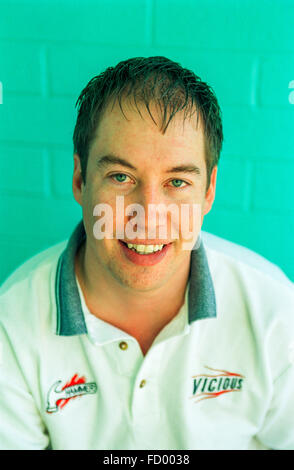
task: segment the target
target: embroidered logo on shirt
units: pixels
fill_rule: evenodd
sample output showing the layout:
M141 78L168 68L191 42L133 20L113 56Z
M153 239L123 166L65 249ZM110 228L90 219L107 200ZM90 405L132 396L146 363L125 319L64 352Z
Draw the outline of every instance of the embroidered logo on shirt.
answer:
M87 394L93 394L97 392L97 384L94 382L90 382L86 383L85 377L79 377L76 373L70 381L60 388L62 381L60 380L56 381L50 388L47 395L47 404L46 411L49 413L54 413L58 411L64 407L71 399Z
M197 403L205 399L211 398L215 398L227 393L234 392L241 392L243 383L245 377L243 375L223 370L214 369L207 366L204 367L214 372L214 374L202 374L193 376L193 396L190 398L196 398L195 403Z

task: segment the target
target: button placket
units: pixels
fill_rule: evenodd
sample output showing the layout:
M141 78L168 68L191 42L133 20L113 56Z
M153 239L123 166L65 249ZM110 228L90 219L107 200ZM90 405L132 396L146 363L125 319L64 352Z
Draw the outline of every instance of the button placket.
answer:
M134 385L132 396L132 400L131 411L134 425L141 423L143 418L147 426L149 420L159 419L160 413L159 393L158 386L161 362L161 358L163 353L164 348L160 344L151 348L145 358L138 372Z
M137 371L140 367L142 359L141 352L139 347L136 342L133 338L121 338L113 347L115 348L114 355L116 363L117 369L119 373L129 377L133 377L137 375Z

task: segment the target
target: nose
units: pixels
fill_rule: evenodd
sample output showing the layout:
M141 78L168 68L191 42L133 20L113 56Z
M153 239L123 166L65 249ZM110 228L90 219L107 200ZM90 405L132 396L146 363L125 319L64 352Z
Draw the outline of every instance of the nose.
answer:
M138 233L138 238L142 237L152 239L167 239L169 235L168 229L169 221L168 223L169 217L166 211L168 204L168 202L161 188L154 184L151 183L141 188L135 198L136 202L131 204L130 211L128 212L136 211L136 215L133 220L134 226L134 231Z

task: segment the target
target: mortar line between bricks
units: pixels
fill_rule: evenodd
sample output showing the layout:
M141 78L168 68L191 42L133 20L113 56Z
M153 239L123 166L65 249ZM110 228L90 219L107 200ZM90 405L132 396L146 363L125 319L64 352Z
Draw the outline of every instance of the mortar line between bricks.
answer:
M103 46L112 48L114 46L123 49L127 47L133 47L138 45L136 42L126 42L119 46L118 47L117 42L105 41L88 41L76 39L50 39L41 37L36 39L30 38L18 38L6 36L0 36L0 41L6 42L10 44L20 43L21 45L30 44L36 45L41 43L42 45L47 47L51 45L72 47L73 46ZM204 51L218 53L228 52L233 52L237 54L241 53L258 54L262 54L279 57L281 54L285 55L294 54L294 47L291 49L275 49L275 50L263 48L244 48L242 47L234 48L231 43L229 48L224 47L220 48L206 47L206 48L189 45L189 51L202 52ZM169 48L172 50L180 50L187 51L185 44L157 44L155 45L164 48ZM143 47L150 46L143 43L144 44L139 44ZM151 0L153 5L155 0ZM155 9L152 5L152 11ZM151 46L155 46L154 42ZM152 13L152 14L154 18L154 13Z
M44 148L42 153L43 157L44 169L44 197L48 199L52 197L52 187L51 189L52 183L52 174L50 162L50 153L48 149L49 148Z
M48 144L48 142L38 142L27 140L29 141L19 140L12 140L0 139L0 148L3 147L14 148L16 147L29 149L33 148L34 149L41 149L46 145L50 145L50 148L57 150L67 151L72 150L72 146L67 144L63 144L51 142Z
M41 89L42 97L44 98L48 98L49 96L49 88L48 77L49 79L48 72L48 59L47 48L43 43L40 50L40 73Z
M246 160L246 164L245 169L246 173L245 184L243 199L243 208L244 212L248 213L252 211L252 206L253 186L253 166L252 161L248 160Z
M100 40L87 40L75 38L67 39L57 39L45 37L40 37L36 38L28 37L26 38L0 34L0 42L5 42L8 44L35 45L40 43L46 47L51 45L51 44L59 46L68 46L70 47L79 45L82 46L102 46L109 47L118 46L117 41L113 42L110 40L98 41ZM291 48L278 48L276 49L263 47L259 48L255 46L251 48L239 46L235 48L231 43L229 47L222 47L218 48L214 47L208 47L204 49L210 52L220 53L229 51L237 53L264 54L271 56L289 55L294 53L294 46ZM186 50L186 44L172 44L155 44L164 48L169 47L172 49L181 49ZM130 46L137 46L136 42L127 41L118 47L124 48ZM204 51L203 47L192 46L190 43L189 50L194 51ZM154 2L157 0L151 0L153 15L155 15L155 9ZM143 48L147 44L140 44Z
M146 46L148 47L152 47L154 42L154 0L147 0L146 3L146 20L145 24L146 30Z

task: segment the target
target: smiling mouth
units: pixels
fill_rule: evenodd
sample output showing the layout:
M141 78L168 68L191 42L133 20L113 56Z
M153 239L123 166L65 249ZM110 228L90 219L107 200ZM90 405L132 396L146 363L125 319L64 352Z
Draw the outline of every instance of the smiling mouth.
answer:
M163 249L167 244L138 244L128 243L122 240L119 241L122 243L131 250L139 254L144 255L148 255L156 253L162 251Z

